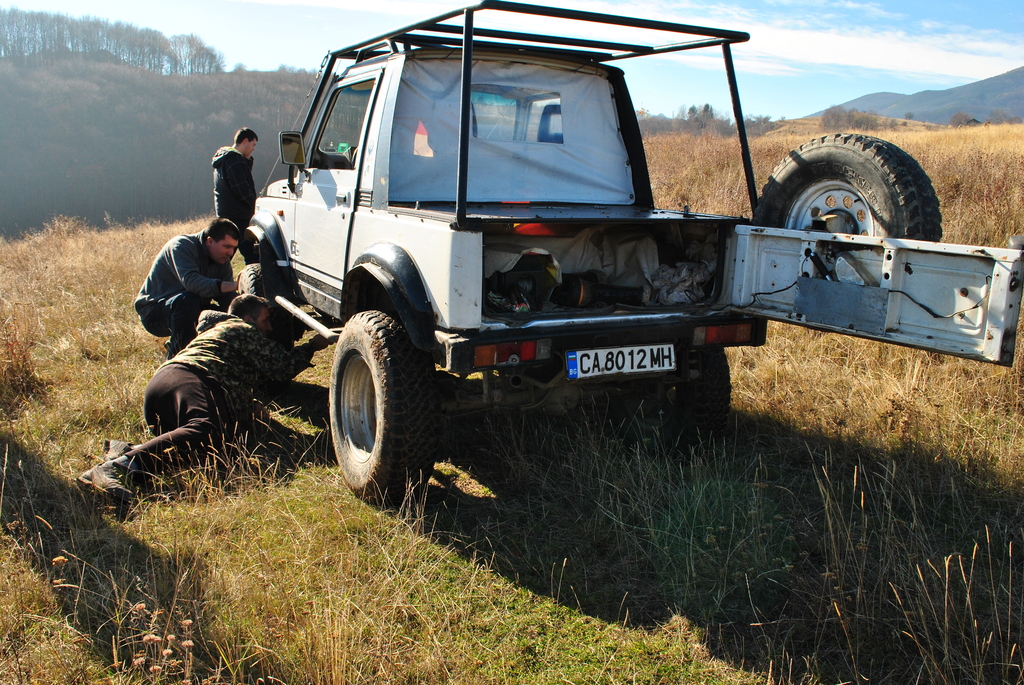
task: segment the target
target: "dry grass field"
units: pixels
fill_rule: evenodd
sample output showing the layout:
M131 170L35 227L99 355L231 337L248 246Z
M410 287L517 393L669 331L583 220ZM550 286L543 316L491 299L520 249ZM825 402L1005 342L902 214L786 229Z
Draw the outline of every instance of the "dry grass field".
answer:
M340 481L325 428L329 349L272 404L274 420L254 432L225 465L166 479L124 518L74 486L74 477L95 459L104 438L142 438L141 396L163 348L137 325L130 301L160 244L176 233L198 230L203 223L93 227L58 218L37 234L0 244L0 683L865 683L1024 682L1024 570L1020 548L1024 540L1024 368L1006 369L772 323L765 347L731 351L735 410L728 435L716 443L627 442L603 425L600 406L570 418L500 412L446 421L444 459L425 498L397 512L376 510L355 500ZM884 133L919 159L934 181L943 208L945 241L1004 246L1009 236L1024 233L1024 126ZM647 141L656 198L661 206L749 216L735 140L662 136ZM753 141L759 185L783 156L808 138L777 135Z

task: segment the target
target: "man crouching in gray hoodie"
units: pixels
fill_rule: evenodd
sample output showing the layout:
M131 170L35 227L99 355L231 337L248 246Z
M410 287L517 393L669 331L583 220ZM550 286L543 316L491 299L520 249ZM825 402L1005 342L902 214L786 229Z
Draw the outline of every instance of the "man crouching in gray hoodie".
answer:
M227 308L237 289L230 262L238 246L239 230L231 220L219 218L211 222L208 227L198 234L176 236L166 243L154 261L150 271L137 296L134 305L144 328L154 336L170 336L167 346L167 359L171 358L196 336L196 325L201 312L211 308L213 300L221 311Z

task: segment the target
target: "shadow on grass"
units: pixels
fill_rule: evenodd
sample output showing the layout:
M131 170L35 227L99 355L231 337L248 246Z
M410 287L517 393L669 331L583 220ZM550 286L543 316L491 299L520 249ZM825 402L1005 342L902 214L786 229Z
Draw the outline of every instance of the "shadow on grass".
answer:
M711 444L624 443L594 415L581 421L498 412L473 421L451 420L446 425L447 456L434 473L441 486L428 497L426 517L435 522L433 535L468 558L489 560L495 570L525 588L602 620L652 628L678 613L702 628L712 651L735 666L759 668L798 682L806 672L827 680L910 682L914 680L1004 682L1020 677L1024 595L1019 588L1024 571L1010 546L1023 544L1021 492L1000 485L981 454L965 469L941 451L904 438L882 446L796 429L762 416L735 415L732 434Z
M148 544L131 532L132 522L145 508L169 499L202 497L207 490L215 494L287 481L303 462L321 463L329 447L329 431L298 432L275 420L254 430L247 445L215 468L172 471L131 508L115 507L98 492L84 491L74 481L51 472L52 459L29 450L8 432L0 433L0 522L13 547L47 586L75 633L88 636L97 662L113 669L169 682L199 674L216 675L225 669L216 644L225 640L206 613L209 572L201 554L182 541L182 547ZM19 650L38 650L40 635L29 636L36 619L26 613L14 633L6 636L0 648L0 664L9 663L19 669L30 667L32 660ZM321 388L295 384L276 400L307 422L321 425L325 399L319 396ZM64 656L65 667L50 663L43 672L64 682L93 682L82 673L96 666ZM257 674L273 666L262 656L256 664L231 664ZM28 682L27 672L9 674L13 682Z
M276 457L291 467L297 467L303 464L336 464L330 441L330 422L328 410L328 389L321 385L293 380L277 392L264 392L259 394L258 399L269 406L282 416L282 421L274 420L261 432L257 430L259 443L269 446ZM296 421L302 425L302 430L297 429Z
M0 449L3 465L0 511L4 530L21 556L52 589L54 598L77 632L90 636L93 650L100 661L117 669L145 672L151 666L178 663L179 671L195 659L192 650L164 642L166 634L187 635L200 632L205 623L203 613L206 573L202 560L183 549L158 549L146 544L117 522L117 518L132 517L132 511L117 511L94 493L81 491L73 482L50 473L41 455L31 453L7 434L0 435ZM85 682L49 664L47 675L66 677L68 682ZM13 635L8 648L15 651L23 640ZM23 616L22 630L30 630L32 616ZM15 682L26 675L10 673ZM160 639L144 639L145 635L157 635ZM23 646L33 650L31 640ZM161 654L168 647L172 654Z

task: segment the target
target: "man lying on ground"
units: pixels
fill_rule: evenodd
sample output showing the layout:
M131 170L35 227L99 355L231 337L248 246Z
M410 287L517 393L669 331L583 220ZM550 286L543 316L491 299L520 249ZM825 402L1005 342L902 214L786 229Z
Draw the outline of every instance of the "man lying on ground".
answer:
M160 367L147 386L144 398L145 419L154 437L145 443L133 446L120 441L108 441L107 460L80 475L77 481L106 493L122 503L131 503L136 495L125 484L126 475L136 479L163 472L171 464L185 466L202 462L211 450L223 453L225 445L251 424L255 405L254 388L260 379L289 380L308 366L314 352L325 348L330 343L318 334L302 345L287 349L265 336L271 331L269 304L265 299L251 295L239 295L231 302L227 313L206 310L200 319L197 337L172 359Z

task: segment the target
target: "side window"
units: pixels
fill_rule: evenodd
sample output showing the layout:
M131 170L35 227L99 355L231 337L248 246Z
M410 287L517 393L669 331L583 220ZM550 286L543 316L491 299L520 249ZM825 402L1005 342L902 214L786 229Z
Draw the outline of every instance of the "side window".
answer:
M330 113L324 126L321 131L311 163L312 168L339 169L353 169L358 145L361 139L362 127L374 84L372 79L338 89L335 93L330 106Z
M471 90L472 113L472 135L478 138L502 141L516 141L563 144L560 93L527 88L474 83Z

